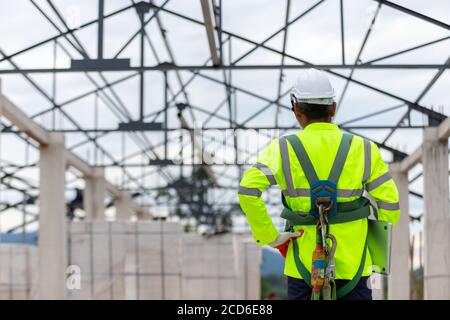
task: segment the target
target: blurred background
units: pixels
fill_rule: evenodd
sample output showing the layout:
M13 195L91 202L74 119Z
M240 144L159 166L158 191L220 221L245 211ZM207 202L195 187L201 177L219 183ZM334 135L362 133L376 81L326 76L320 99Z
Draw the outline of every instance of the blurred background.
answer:
M0 0L0 253L0 299L286 299L283 258L274 249L256 247L236 197L240 176L255 160L259 150L276 137L299 129L290 109L289 91L300 69L313 67L325 70L336 90L338 109L335 121L342 129L377 142L387 163L400 163L406 179L401 200L403 219L394 242L393 274L399 274L395 287L386 276L374 280L377 299L450 298L450 264L447 258L450 252L448 201L448 151L446 119L450 109L450 2L443 0L387 0L163 0L147 1L120 0ZM277 227L282 231L280 189L274 186L262 195ZM429 128L438 128L438 152L421 152L426 145L422 135Z

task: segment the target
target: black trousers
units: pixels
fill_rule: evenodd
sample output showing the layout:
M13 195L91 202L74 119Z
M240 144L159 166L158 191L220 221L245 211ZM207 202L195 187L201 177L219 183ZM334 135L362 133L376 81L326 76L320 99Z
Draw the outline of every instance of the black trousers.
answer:
M291 277L288 277L288 300L311 300L311 289L308 285L304 280ZM340 300L372 300L372 290L367 286L369 277L362 277L354 289L347 295L341 298ZM340 279L336 280L335 279L337 288L344 286L349 280L338 280Z

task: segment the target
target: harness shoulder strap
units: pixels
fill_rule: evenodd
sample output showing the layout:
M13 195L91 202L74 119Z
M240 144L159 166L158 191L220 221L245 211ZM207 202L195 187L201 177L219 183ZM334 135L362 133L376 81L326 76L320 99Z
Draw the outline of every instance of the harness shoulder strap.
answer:
M348 155L353 137L353 135L344 132L334 161L329 175L328 180L334 182L336 185L338 181L341 174Z
M310 185L314 184L315 182L319 181L318 177L313 166L309 157L303 145L297 135L290 135L285 137L290 143L295 153L307 179Z

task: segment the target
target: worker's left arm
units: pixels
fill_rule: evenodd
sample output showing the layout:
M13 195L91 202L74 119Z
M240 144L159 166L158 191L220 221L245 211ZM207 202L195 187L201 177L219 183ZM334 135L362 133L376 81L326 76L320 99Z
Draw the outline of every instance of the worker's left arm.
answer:
M268 213L264 202L261 197L263 191L272 185L278 184L276 177L279 173L281 160L279 150L279 144L278 139L275 139L265 148L259 153L256 164L246 171L243 175L240 184L238 194L240 205L247 218L254 237L258 245L263 245L271 243L277 239L279 233L276 229Z
M370 176L365 185L366 190L376 201L378 209L378 220L389 222L396 224L400 217L399 196L397 187L389 172L388 168L381 156L379 148L374 143L370 142L371 148L371 167Z

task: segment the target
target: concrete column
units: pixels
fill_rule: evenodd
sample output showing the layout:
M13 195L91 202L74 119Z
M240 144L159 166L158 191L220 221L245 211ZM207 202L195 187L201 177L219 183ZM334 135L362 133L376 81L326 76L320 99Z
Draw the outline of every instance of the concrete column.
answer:
M128 192L124 191L122 191L120 197L116 199L115 199L114 203L116 208L116 220L129 220L132 214L132 200L131 196Z
M104 216L104 211L105 185L104 168L99 167L95 167L92 169L93 175L85 178L84 205L86 216L86 221L103 220Z
M0 120L3 114L3 104L0 100ZM4 94L2 92L2 80L0 77L0 95ZM3 128L1 127L0 127L1 130Z
M448 144L447 140L443 141L438 141L438 129L433 127L424 129L422 157L423 167L424 191L424 232L425 236L424 247L424 289L425 299L441 299L445 300L450 299L450 228L449 207Z
M68 258L67 256L66 209L64 193L65 183L65 172L66 166L65 155L64 136L60 133L51 133L49 136L50 144L40 147L40 181L39 210L39 283L40 299L66 299L66 270Z
M394 163L390 165L390 172L397 186L399 192L400 208L401 215L399 220L393 230L392 240L391 269L391 273L389 277L388 294L388 298L392 300L410 300L409 246L409 191L408 172L402 172L400 168L400 163Z

